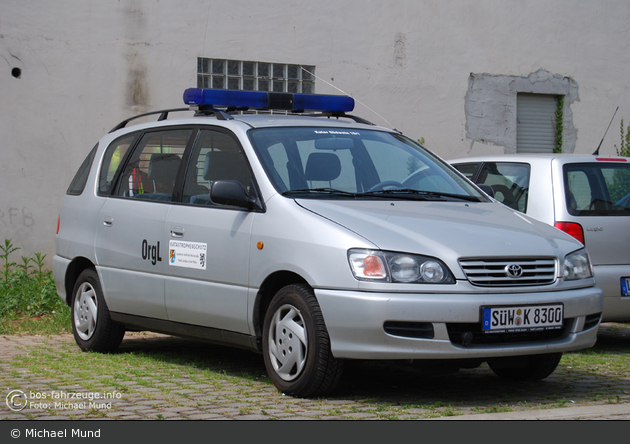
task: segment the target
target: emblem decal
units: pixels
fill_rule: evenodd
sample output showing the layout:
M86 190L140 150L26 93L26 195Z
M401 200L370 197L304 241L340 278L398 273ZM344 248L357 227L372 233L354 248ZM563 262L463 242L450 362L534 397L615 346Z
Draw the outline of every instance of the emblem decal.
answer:
M505 271L509 278L520 278L523 274L523 270L521 266L517 264L510 264L505 267Z

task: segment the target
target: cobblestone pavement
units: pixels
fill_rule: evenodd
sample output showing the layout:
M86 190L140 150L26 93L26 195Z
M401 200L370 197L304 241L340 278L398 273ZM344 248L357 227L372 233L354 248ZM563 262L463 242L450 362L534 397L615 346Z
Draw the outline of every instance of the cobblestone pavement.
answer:
M0 419L19 420L26 419L49 420L79 419L252 420L285 419L295 420L426 419L630 419L630 363L626 354L630 347L630 324L604 324L594 350L611 353L629 364L620 369L594 358L590 368L574 368L566 355L556 372L544 381L533 383L507 382L495 376L485 364L479 368L452 374L427 374L408 363L348 362L340 388L334 395L320 399L298 399L286 396L276 390L267 378L262 357L254 353L150 333L127 333L119 352L107 355L80 352L71 335L49 336L0 336ZM24 395L28 398L27 407L19 411L12 411L5 402L5 397L21 404Z

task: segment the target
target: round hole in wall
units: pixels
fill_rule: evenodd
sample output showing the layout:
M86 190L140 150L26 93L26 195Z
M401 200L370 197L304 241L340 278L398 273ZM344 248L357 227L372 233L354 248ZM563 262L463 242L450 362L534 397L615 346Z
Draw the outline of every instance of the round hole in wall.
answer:
M11 73L13 77L18 79L21 78L22 71L20 68L16 67L14 67L11 72Z

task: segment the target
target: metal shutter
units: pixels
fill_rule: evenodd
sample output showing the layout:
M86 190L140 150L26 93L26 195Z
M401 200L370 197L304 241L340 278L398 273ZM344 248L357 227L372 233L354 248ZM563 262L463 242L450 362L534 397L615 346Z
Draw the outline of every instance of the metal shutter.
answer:
M517 153L552 153L556 146L555 137L555 125L557 105L556 96L552 95L538 94L517 94Z

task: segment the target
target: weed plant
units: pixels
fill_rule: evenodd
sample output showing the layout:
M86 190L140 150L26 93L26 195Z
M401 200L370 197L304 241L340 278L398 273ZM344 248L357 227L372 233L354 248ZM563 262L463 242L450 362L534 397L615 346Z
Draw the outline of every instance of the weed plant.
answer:
M69 309L58 296L51 271L44 268L44 261L47 256L37 252L35 257L21 257L21 261L13 262L11 255L20 249L12 244L11 239L5 239L4 245L0 244L0 320L2 324L0 332L8 333L7 326L13 321L21 319L27 321L37 318L55 315L69 318Z

